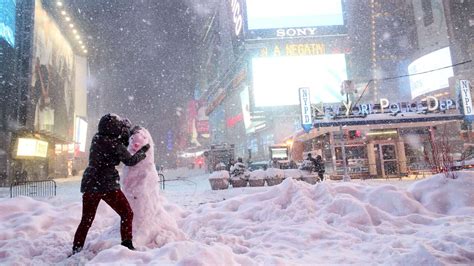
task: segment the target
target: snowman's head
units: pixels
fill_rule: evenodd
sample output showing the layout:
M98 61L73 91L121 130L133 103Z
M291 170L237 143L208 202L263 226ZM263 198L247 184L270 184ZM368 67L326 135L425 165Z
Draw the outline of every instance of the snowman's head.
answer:
M150 144L150 149L146 152L147 158L143 161L147 161L154 162L154 144L151 136L148 130L142 127L136 126L131 131L131 136L130 136L128 149L130 153L134 154L135 153L142 147L147 144Z

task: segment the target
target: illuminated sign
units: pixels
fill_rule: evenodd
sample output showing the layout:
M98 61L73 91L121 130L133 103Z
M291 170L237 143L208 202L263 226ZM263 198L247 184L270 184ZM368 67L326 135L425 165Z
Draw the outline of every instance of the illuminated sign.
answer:
M449 47L446 47L423 56L414 61L408 66L408 70L412 97L413 98L426 94L433 91L449 87L448 79L454 75L452 68L445 68L452 65L452 62ZM430 71L439 68L444 68L436 71Z
M232 18L234 27L234 33L237 37L238 36L241 34L243 27L243 23L242 8L241 3L237 0L229 0L231 5Z
M217 94L211 102L210 102L205 111L205 114L208 115L224 100L226 96L226 92L225 89L221 88L220 88L217 93Z
M227 119L227 127L230 128L234 127L238 122L243 121L243 113L240 113L235 116L231 117Z
M48 142L35 139L25 138L18 138L17 154L15 154L19 157L37 157L46 158L47 156L48 146Z
M472 102L472 98L470 88L470 84L468 80L460 80L459 83L460 90L463 106L463 112L465 116L465 120L470 121L474 120L474 112Z
M246 35L251 38L285 38L314 36L337 35L347 32L344 24L343 5L341 0L246 0L246 16L247 20L246 27Z
M76 117L76 121L75 134L74 140L79 146L79 151L81 152L85 152L86 142L87 135L87 131L88 123L84 120L82 118Z
M299 56L320 55L326 53L326 48L325 44L321 43L301 43L299 44L293 44L275 45L269 49L266 47L260 49L260 56L264 57L269 56Z
M279 37L293 37L310 36L314 36L318 35L318 29L313 27L314 28L297 28L281 29L277 29L276 32L276 36Z
M5 39L13 48L15 45L15 29L16 7L16 0L0 0L0 38Z
M323 54L325 55L304 56L256 57L252 59L253 94L255 107L287 106L299 104L299 88L306 87L310 88L311 92L311 102L316 103L320 102L329 103L334 103L339 102L343 99L339 88L342 81L347 79L346 62L344 54Z
M299 91L300 100L301 116L301 120L302 126L305 132L307 133L311 130L312 126L311 109L310 97L310 93L309 88L300 88Z
M399 102L392 103L387 99L383 98L376 104L371 103L354 105L352 101L344 102L343 100L342 105L313 105L312 109L315 113L315 117L319 119L326 118L332 119L345 117L348 118L355 117L360 118L375 114L389 114L394 115L410 113L419 114L423 114L440 112L444 113L448 111L458 109L459 105L457 101L450 99L439 99L433 96L428 96L425 101Z

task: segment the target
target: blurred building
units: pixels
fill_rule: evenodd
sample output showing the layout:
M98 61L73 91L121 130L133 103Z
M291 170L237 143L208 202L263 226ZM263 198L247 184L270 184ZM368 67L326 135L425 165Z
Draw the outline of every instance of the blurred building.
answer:
M460 154L464 143L470 141L471 118L462 107L460 89L462 80L473 82L473 51L473 1L413 0L391 1L374 0L290 1L284 4L266 5L262 0L220 1L203 29L199 99L208 103L206 112L209 116L210 141L215 144L224 142L235 144L237 156L250 157L254 160L270 160L268 146L276 144L291 145L292 159L301 160L306 152L323 155L330 171L341 175L342 146L347 146L349 168L357 175L383 176L404 173L416 168L429 168L425 162L428 155L432 156L442 139L448 139L451 144L451 154ZM312 106L312 129L307 133L303 131L298 91L302 87L308 87ZM341 83L350 79L350 92L342 90ZM385 104L395 112L389 116ZM350 105L350 109L345 108L343 102ZM345 125L341 131L339 125Z
M72 10L68 10L66 4L61 1L51 1L31 0L27 1L1 0L0 5L0 24L7 22L12 33L7 36L0 35L0 46L3 52L0 56L2 60L1 69L2 80L0 84L2 96L1 126L2 136L0 144L0 171L6 172L8 178L3 183L18 181L18 173L26 171L28 180L36 180L71 176L84 167L86 162L87 102L87 84L88 70L86 41Z

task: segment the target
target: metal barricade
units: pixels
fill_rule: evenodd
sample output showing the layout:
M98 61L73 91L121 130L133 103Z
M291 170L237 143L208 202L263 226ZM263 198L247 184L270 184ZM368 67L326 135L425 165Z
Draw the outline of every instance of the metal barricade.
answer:
M160 173L158 173L159 179L160 184L161 182L161 189L164 190L165 190L165 178L164 174Z
M51 197L56 196L56 190L57 186L55 180L40 180L38 181L29 181L12 183L10 186L10 196L11 198L19 196L38 197Z

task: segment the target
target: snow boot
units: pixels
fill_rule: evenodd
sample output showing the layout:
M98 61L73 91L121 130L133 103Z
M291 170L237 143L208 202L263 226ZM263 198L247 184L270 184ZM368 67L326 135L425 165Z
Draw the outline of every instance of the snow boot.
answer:
M121 244L122 245L126 247L131 250L135 250L135 249L133 245L132 240L123 240Z
M72 253L69 257L78 253L81 251L82 251L83 247L75 246L73 246L72 251Z

